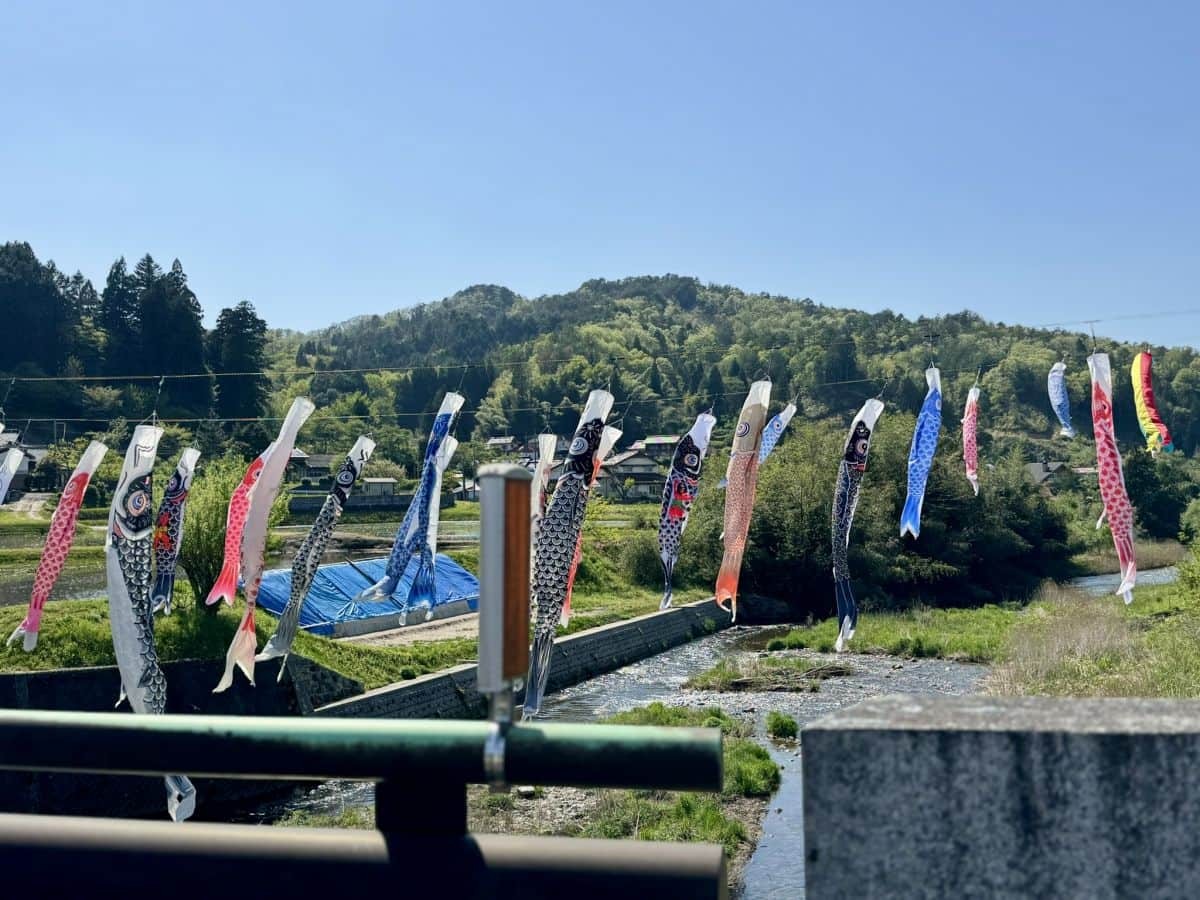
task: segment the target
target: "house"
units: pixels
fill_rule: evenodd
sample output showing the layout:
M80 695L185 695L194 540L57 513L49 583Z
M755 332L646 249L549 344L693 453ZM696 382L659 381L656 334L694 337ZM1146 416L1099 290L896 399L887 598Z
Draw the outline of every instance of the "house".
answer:
M1034 484L1039 486L1046 483L1065 467L1065 463L1057 461L1052 462L1043 462L1027 463L1025 467L1027 475Z
M398 482L395 478L387 477L367 477L361 479L362 487L360 493L365 498L395 497Z
M334 469L335 464L340 464L340 460L332 454L311 454L297 447L292 449L287 468L287 475L290 480L305 480L313 482L319 482L329 478Z
M596 492L607 499L622 501L657 499L661 496L665 475L664 468L641 451L630 448L622 452L614 454L603 462L597 475ZM560 458L549 474L551 483L555 485L562 473L564 461Z
M17 449L23 452L23 457L9 487L9 497L33 490L51 491L62 489L70 472L58 473L54 479L39 479L35 472L38 466L48 456L48 448L44 445L32 446L21 444L20 432L1 432L0 437L0 456L12 449Z
M680 435L653 435L645 438L641 443L642 447L631 445L630 449L640 449L651 459L668 465L674 455L674 450L680 439Z
M518 441L511 435L489 437L485 443L487 449L502 453L510 453L518 447Z

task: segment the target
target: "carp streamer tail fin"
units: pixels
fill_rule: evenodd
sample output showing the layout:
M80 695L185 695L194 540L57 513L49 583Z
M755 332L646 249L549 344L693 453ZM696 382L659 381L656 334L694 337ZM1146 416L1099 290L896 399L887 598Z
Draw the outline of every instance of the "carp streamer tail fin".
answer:
M399 583L399 578L387 574L385 577L356 595L350 602L351 609L358 603L372 603L383 602L390 598L395 591Z
M171 615L171 604L175 574L163 572L158 574L153 587L151 600L153 613L161 612L165 615Z
M1069 425L1063 425L1060 432L1061 435L1069 439L1075 437L1076 433L1073 427Z
M1114 541L1120 565L1122 580L1115 593L1122 596L1126 604L1130 604L1133 598L1132 591L1136 582L1137 572L1132 535L1114 535Z
M852 638L856 628L858 615L856 603L852 590L849 578L835 580L835 590L839 631L835 646L836 652L843 652L848 641Z
M715 587L715 601L720 608L732 612L732 621L736 621L737 603L737 591L743 555L743 551L726 549Z
M248 606L227 653L225 671L220 681L213 691L215 693L222 692L232 685L235 666L242 669L250 683L254 685L254 671L257 640L254 617L254 606Z
M167 792L167 803L168 813L173 821L178 822L185 821L194 814L196 803L196 792L194 787L186 776L176 775L166 775L164 779Z
M553 633L539 632L535 637L531 654L531 663L526 686L526 692L521 721L531 720L539 714L547 682L554 643Z
M408 597L408 605L422 607L431 612L435 598L435 560L432 552L426 544L421 550L418 563Z
M23 648L25 652L31 652L36 648L38 640L38 630L30 621L28 615L17 627L9 637L6 642L6 646L10 646L16 641L18 637L23 637Z
M910 495L906 499L901 518L900 534L902 538L907 532L916 538L920 535L921 498Z
M205 602L209 606L213 605L223 599L227 605L232 606L236 593L240 562L236 555L227 555L220 573Z
M660 605L660 610L664 610L670 608L672 602L673 596L672 578L673 574L673 564L665 560L663 561L664 577L664 593Z

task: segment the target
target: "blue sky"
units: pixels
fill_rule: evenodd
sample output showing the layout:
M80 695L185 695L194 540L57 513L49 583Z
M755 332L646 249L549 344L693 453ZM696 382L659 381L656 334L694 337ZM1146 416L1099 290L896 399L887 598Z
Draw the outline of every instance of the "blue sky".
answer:
M528 295L571 289L587 278L671 272L839 305L925 315L970 308L990 318L1034 324L1158 311L1198 312L1099 325L1100 332L1139 340L1200 344L1200 191L1197 180L1200 5L1185 3L548 3L408 4L404 3L44 3L7 7L0 43L5 125L0 147L0 238L29 240L40 255L101 282L113 257L151 252L163 264L179 256L211 318L222 305L250 298L273 326L308 327L441 297L472 283L495 282Z

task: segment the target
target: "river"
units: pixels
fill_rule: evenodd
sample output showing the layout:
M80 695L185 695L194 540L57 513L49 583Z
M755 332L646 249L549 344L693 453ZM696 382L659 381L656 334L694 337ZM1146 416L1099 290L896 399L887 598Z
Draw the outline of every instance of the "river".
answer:
M549 720L592 721L632 707L657 701L692 706L719 706L732 715L754 721L757 736L782 768L781 788L771 799L759 843L744 873L743 898L802 898L804 889L802 797L799 742L772 742L765 735L765 718L769 711L778 710L794 716L802 726L839 708L882 693L931 693L960 694L975 691L987 667L934 660L900 661L890 657L848 654L836 658L852 667L851 675L824 680L817 693L720 693L683 690L684 681L706 669L731 652L754 653L753 644L761 641L764 629L736 628L687 644L552 695L546 702L544 717ZM260 811L253 819L267 822L292 809L318 813L336 813L349 806L373 803L372 786L346 782L330 782ZM834 656L803 651L816 660L833 660Z

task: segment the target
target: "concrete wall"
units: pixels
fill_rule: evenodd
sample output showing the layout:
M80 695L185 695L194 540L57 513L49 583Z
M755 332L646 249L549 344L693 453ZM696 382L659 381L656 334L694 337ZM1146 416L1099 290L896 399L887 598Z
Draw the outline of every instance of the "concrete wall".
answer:
M812 900L848 897L939 898L954 897L1175 898L1200 894L1200 702L1159 700L1067 700L1040 698L894 696L871 699L818 721L802 731L807 896Z
M168 680L168 713L278 716L309 714L314 708L362 691L362 685L302 658L291 656L282 682L276 682L280 660L256 665L256 688L237 673L232 687L219 695L211 692L224 670L224 660L171 662L162 665ZM165 817L165 790L160 778L40 773L0 772L0 811L66 814ZM114 710L121 679L115 666L0 675L0 708L97 711L129 714L128 704L123 704L119 713ZM198 817L217 816L241 803L291 788L289 784L200 778L196 783L199 804Z
M630 664L729 625L729 615L719 610L710 599L602 627L559 639L555 645L548 683L548 692L556 691ZM486 714L486 702L475 690L476 667L471 664L372 691L317 709L316 715L388 718L478 718Z

